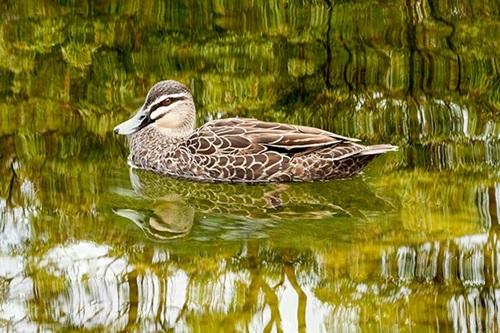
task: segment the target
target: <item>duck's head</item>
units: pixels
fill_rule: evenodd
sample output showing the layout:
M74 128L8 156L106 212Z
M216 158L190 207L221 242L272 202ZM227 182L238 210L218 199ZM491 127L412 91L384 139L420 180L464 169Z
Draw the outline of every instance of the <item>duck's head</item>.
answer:
M185 85L173 80L157 82L150 90L142 107L133 117L115 127L114 133L126 135L135 133L147 126L155 126L162 131L167 134L175 136L181 136L189 134L193 130L195 121L195 105L190 91Z

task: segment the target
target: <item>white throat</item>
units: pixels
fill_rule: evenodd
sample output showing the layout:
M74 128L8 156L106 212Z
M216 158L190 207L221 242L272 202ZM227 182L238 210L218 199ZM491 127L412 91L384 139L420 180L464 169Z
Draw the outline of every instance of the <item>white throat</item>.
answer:
M185 126L183 127L175 127L175 128L160 126L157 124L152 124L152 125L155 129L166 137L172 139L177 138L182 139L188 137L193 131L193 129Z

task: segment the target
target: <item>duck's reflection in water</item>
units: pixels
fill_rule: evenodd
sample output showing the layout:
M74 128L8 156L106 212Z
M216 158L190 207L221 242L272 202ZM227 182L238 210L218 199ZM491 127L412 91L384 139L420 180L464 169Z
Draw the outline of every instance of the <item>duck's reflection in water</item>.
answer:
M139 227L149 239L159 241L181 237L189 233L193 225L195 212L194 208L182 200L179 196L173 195L158 199L154 205L152 210L142 209L144 210L126 209L115 209L114 212L121 216L129 219Z
M270 225L284 221L305 220L314 220L331 217L350 217L366 219L366 211L386 212L394 208L391 203L374 194L360 177L346 180L324 182L262 185L198 183L163 177L143 170L130 168L130 178L133 189L141 196L152 201L148 207L133 208L129 207L125 208L118 207L113 210L116 214L129 219L140 228L149 239L157 241L164 241L185 236L192 230L197 216L243 220L249 223L261 221L266 221Z

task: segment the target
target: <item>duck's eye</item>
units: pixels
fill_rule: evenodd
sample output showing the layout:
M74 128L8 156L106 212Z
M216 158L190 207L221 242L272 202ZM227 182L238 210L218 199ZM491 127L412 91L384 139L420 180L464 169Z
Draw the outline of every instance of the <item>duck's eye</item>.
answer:
M162 101L162 105L165 106L167 106L171 104L172 100L170 98L166 98L166 99Z

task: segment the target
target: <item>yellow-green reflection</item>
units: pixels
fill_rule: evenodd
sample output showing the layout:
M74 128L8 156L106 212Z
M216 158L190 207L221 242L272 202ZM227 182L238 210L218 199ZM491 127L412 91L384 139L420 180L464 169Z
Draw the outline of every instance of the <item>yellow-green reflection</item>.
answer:
M391 1L244 1L238 4L227 0L205 2L186 1L129 1L8 1L0 4L0 282L0 330L15 331L258 331L497 331L499 326L499 252L499 101L498 46L500 6L493 1ZM198 123L224 116L244 116L316 126L373 143L389 142L400 146L399 152L377 159L360 178L337 182L264 186L242 186L187 183L159 177L126 167L127 145L110 130L137 109L153 82L169 78L182 81L191 88L198 107Z

